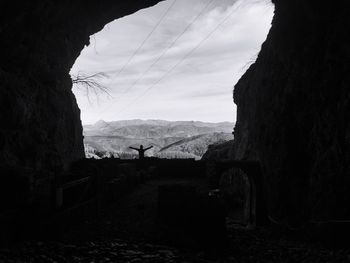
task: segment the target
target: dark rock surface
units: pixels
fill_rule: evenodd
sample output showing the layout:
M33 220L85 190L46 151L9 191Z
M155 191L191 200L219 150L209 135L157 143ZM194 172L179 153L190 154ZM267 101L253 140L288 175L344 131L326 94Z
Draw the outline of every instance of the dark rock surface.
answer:
M79 244L67 244L55 242L46 242L26 243L18 249L0 249L0 261L5 262L79 262L132 262L136 263L149 262L159 263L166 262L172 263L179 262L187 262L177 249L167 247L153 244L127 241L119 239L112 239L114 240L81 243Z
M132 262L187 263L191 262L202 263L216 262L229 263L257 263L255 262L268 263L272 262L281 263L298 263L321 262L344 263L350 261L350 250L335 250L324 248L319 246L287 239L271 238L265 230L251 231L243 229L241 230L231 230L230 239L230 252L226 257L220 258L211 258L200 252L182 250L172 247L141 241L116 238L103 241L99 240L77 243L47 242L28 242L17 246L13 248L0 248L0 261L5 262L104 262Z
M71 162L84 156L82 130L79 110L74 96L71 91L72 83L68 73L84 46L89 44L89 36L101 30L105 24L115 19L132 13L138 10L155 4L160 1L155 0L131 2L124 1L57 1L48 0L31 2L15 1L1 2L0 7L0 107L0 165L32 167L36 169L65 167Z
M306 220L345 219L350 217L350 193L348 189L350 185L349 169L350 145L350 98L349 85L350 81L349 46L350 19L348 14L350 9L349 1L339 1L335 4L323 1L287 1L275 0L275 14L272 27L255 64L252 65L235 87L234 100L238 107L237 124L235 128L235 158L243 160L258 160L262 164L270 214L282 220L297 224Z
M219 143L209 145L208 149L204 155L203 154L202 160L207 161L221 161L228 160L233 158L233 149L234 149L233 145L233 140L230 140L230 141Z

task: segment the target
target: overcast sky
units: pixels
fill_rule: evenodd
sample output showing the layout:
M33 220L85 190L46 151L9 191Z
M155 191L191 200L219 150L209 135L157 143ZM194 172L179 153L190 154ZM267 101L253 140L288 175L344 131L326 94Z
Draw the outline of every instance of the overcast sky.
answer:
M100 79L101 83L107 87L111 96L104 94L86 96L86 91L77 85L73 90L81 110L81 117L84 124L90 124L102 119L107 121L133 119L197 120L214 122L225 121L235 122L236 111L232 98L233 87L240 77L255 59L271 25L274 6L267 0L179 0L169 0L147 9L141 10L134 14L114 21L106 25L103 30L90 37L90 45L84 48L71 71L73 75L79 72L90 74L101 72L107 73L108 77ZM139 51L135 52L149 35L150 36ZM164 18L156 28L162 16Z

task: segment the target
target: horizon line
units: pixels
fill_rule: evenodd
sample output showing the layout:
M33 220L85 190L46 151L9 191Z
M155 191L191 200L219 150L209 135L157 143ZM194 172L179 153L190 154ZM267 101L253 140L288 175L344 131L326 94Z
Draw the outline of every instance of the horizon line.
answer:
M97 123L98 122L102 121L108 123L114 122L129 121L136 121L138 120L143 121L159 121L176 122L195 122L210 123L214 124L221 123L230 123L234 124L236 122L232 121L221 121L217 122L198 120L175 120L157 119L146 119L139 118L135 119L130 119L116 120L108 121L101 119L93 123L83 123L81 120L82 126L89 125L93 125Z

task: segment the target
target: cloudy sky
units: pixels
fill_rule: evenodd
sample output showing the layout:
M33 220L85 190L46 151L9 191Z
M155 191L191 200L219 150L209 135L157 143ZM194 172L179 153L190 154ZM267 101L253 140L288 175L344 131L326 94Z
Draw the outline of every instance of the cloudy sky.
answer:
M105 26L103 30L90 37L90 45L84 48L71 71L71 75L84 74L88 75L103 72L108 75L99 79L100 83L107 87L110 95L103 93L87 95L86 91L82 86L76 85L73 90L81 110L81 117L84 124L90 124L102 119L108 121L130 119L198 120L211 122L228 121L235 121L235 107L231 98L234 85L256 57L271 25L274 6L267 0L167 0L155 6L117 20Z

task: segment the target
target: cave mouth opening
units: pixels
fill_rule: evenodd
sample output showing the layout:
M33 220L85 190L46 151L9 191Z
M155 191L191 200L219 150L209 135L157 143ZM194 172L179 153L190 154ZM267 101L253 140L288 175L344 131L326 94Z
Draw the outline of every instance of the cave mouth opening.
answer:
M84 130L86 156L97 147L98 151L111 152L116 144L122 144L123 148L118 150L130 154L127 145L142 144L148 145L156 142L148 140L133 143L137 136L146 137L151 135L129 130L129 126L135 126L136 122L119 122L123 120L140 120L137 125L160 125L153 123L146 123L142 120L199 121L206 123L230 122L232 127L223 131L231 136L236 114L235 106L232 102L232 92L233 86L257 57L262 43L265 40L270 27L274 9L273 4L268 1L257 1L227 0L218 2L214 0L196 0L190 4L184 0L168 0L107 24L100 32L90 36L90 45L85 47L76 61L70 72L73 82L73 90L79 106ZM91 136L122 136L123 140L116 142L106 141L102 143L91 141ZM164 141L168 134L161 134L163 141L157 149L158 151L175 141ZM195 133L181 134L181 140L187 137L201 135L205 131ZM147 133L155 133L153 128ZM233 139L225 135L225 140ZM117 133L116 129L125 129Z
M266 2L225 0L214 6L219 1L210 1L198 0L198 6L191 2L191 6L184 0L168 0L154 6L159 10L146 17L137 16L153 9L145 9L117 21L125 23L116 28L109 24L102 31L91 37L91 45L83 50L71 72L75 84L84 83L81 89L74 89L81 111L83 124L88 124L101 119L108 121L138 118L149 119L220 121L225 120L234 121L234 106L232 102L232 86L254 60L269 29L273 10ZM74 185L69 182L78 178L78 183L98 186L94 178L81 180L79 176L89 175L88 170L97 171L92 162L82 170L61 174L63 169L82 157L81 128L77 120L79 111L69 90L67 71L64 67L55 68L62 59L69 66L85 41L85 32L96 32L101 20L80 21L74 29L61 22L62 18L54 16L42 34L46 36L40 47L34 45L33 61L38 61L50 53L48 64L53 67L52 72L41 71L48 68L44 58L33 72L43 73L37 77L51 75L39 87L35 86L35 91L50 90L37 98L39 102L45 101L44 105L35 104L30 96L28 105L38 112L38 116L23 116L22 124L32 121L29 131L17 139L18 133L14 133L13 141L18 141L20 148L9 151L9 163L23 163L32 165L25 171L19 170L10 170L6 173L13 178L6 185L5 197L12 197L21 192L7 208L22 207L31 202L43 210L60 209L65 200L82 201L91 197L95 192L76 190L77 196L71 197L63 191ZM55 44L60 52L55 55L41 48L46 45L50 47ZM26 105L16 103L19 112L28 113ZM74 22L80 18L85 18L85 12L66 22ZM34 214L27 223L40 222ZM127 25L127 19L135 19L134 24ZM54 89L47 89L47 84L56 84ZM31 167L45 171L38 174ZM99 38L100 34L108 36L112 38ZM53 173L46 173L45 168L51 169ZM135 30L136 24L145 26ZM174 10L177 4L182 9ZM44 126L35 126L40 121ZM96 12L96 16L102 16L100 12ZM131 109L135 110L131 113L125 114ZM241 40L235 36L244 36ZM262 25L263 30L256 30ZM76 32L76 40L72 35ZM29 27L34 25L28 22ZM59 178L55 175L64 175ZM106 20L110 21L107 14Z

